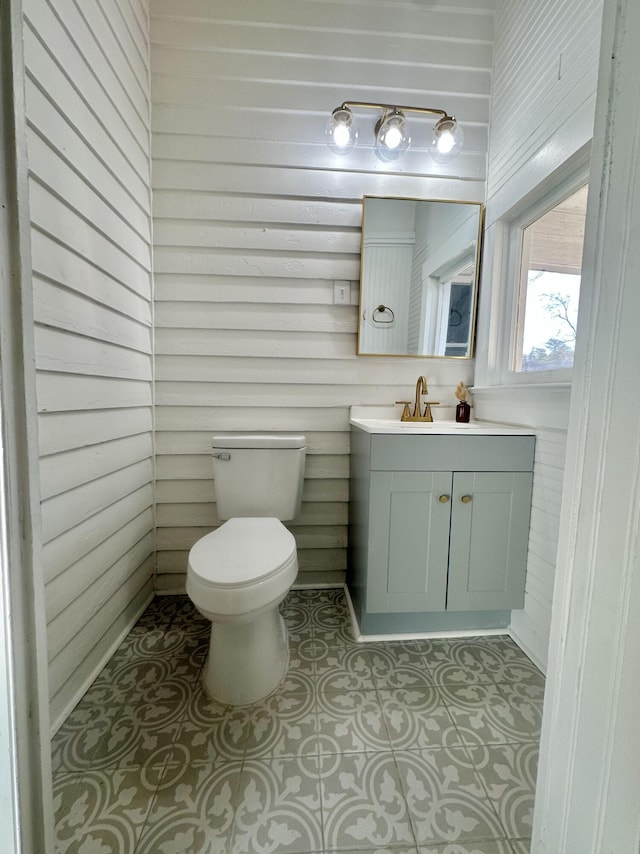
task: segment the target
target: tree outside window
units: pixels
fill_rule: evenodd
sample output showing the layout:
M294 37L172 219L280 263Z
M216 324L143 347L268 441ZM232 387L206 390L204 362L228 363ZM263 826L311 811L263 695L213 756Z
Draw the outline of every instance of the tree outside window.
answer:
M517 328L513 370L524 372L555 370L572 367L574 354L588 185L585 185L523 229Z

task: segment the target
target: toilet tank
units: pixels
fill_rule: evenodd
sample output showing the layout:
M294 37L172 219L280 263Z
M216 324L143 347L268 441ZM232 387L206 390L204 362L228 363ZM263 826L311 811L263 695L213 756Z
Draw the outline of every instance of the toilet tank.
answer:
M306 437L301 435L267 434L235 434L229 433L212 436L214 482L218 517L223 520L235 517L273 517L282 521L291 520L298 514L301 505L306 448Z

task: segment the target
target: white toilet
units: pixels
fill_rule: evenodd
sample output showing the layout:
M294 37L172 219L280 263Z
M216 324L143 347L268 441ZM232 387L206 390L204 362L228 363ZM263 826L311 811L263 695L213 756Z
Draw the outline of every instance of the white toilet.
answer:
M244 434L221 434L213 437L213 468L218 517L228 521L196 542L189 554L186 587L187 593L200 613L212 622L210 646L202 681L207 694L225 704L244 705L259 701L274 690L285 675L288 665L288 645L286 629L278 607L295 581L298 568L295 538L279 520L292 520L300 511L307 440L302 435Z

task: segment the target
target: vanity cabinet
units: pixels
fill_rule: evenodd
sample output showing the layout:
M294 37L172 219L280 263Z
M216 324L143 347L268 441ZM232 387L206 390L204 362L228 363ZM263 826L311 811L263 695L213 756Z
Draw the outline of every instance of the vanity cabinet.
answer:
M531 500L534 440L532 435L395 435L370 433L352 427L352 449L349 588L362 631L418 631L502 627L509 624L510 609L523 607Z

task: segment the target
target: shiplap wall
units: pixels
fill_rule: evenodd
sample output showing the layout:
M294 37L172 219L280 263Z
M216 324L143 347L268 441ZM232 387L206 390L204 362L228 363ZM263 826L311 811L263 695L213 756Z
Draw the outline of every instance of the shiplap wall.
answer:
M583 148L592 136L601 28L602 0L546 0L533 4L501 0L497 6L495 58L488 169L485 250L483 269L484 292L481 298L479 320L481 341L476 366L476 385L498 385L501 367L495 360L500 329L505 320L497 309L496 288L515 285L516 272L500 270L502 246L497 234L501 218L508 214ZM570 389L506 387L475 392L479 415L535 428L537 435L536 457L525 608L512 614L511 629L515 637L542 668L546 668L562 492Z
M568 158L573 152L585 119L591 136L597 82L602 12L602 0L541 0L535 3L522 3L511 0L499 0L496 33L496 57L492 98L490 155L488 169L487 201L505 190L505 186L533 171L530 164L535 160L543 170L557 167L557 158ZM564 150L551 150L560 142L564 143Z
M54 0L24 0L24 31L37 380L40 443L44 573L46 582L52 726L58 726L151 595L153 570L152 324L151 283L148 18L147 0Z
M165 590L183 590L187 551L196 539L217 524L209 456L211 433L221 430L297 431L307 434L308 450L302 512L291 526L298 544L302 583L341 582L346 564L349 432L348 417L350 404L388 404L413 392L418 375L426 372L434 398L455 404L453 390L459 380L471 382L472 362L355 357L362 195L484 200L493 30L493 0L456 0L442 4L316 0L235 0L151 0L157 454L158 587ZM414 148L398 165L381 164L372 152L374 112L359 113L362 145L347 159L332 154L324 143L324 129L331 110L348 99L441 107L451 111L465 124L466 152L446 170L434 165L424 150L430 140L432 124L421 119L414 124ZM333 280L352 281L351 306L333 305Z

